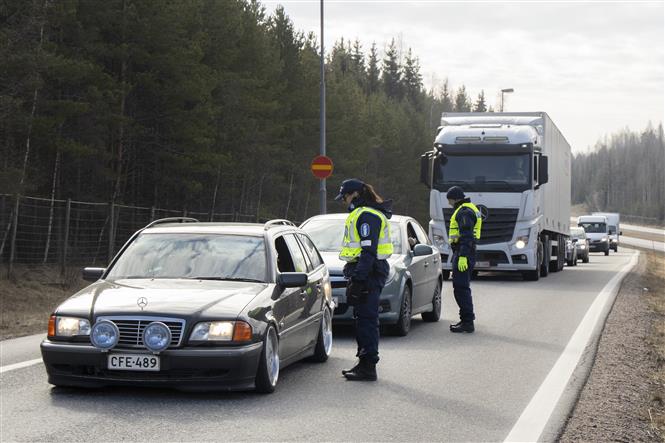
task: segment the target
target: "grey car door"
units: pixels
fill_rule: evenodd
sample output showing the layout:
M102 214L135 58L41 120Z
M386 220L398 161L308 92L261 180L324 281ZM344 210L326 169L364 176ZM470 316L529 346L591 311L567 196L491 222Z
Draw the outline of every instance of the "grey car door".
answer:
M425 281L423 285L425 292L424 304L431 303L434 292L438 283L440 263L439 256L434 249L431 255L425 257L424 264L425 270L424 277ZM427 245L431 247L432 245L430 240L424 229L422 227L417 221L413 220L412 223L415 231L418 237L419 243Z
M309 284L311 285L312 291L308 293L303 312L303 317L311 320L307 325L309 345L313 345L317 340L321 322L324 294L324 288L326 273L326 268L322 259L312 241L304 234L300 233L296 235L299 241L308 264L309 274Z
M428 264L429 257L423 256L415 257L413 253L415 246L421 243L413 224L410 220L407 224L407 240L408 252L411 256L411 260L409 265L408 270L412 278L412 306L414 311L421 307L426 303L427 293L427 268L431 266Z

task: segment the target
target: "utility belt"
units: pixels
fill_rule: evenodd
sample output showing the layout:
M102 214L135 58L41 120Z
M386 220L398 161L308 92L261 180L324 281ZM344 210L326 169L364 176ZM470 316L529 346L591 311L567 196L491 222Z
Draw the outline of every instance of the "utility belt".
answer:
M454 253L458 253L460 248L459 243L457 242L450 245L453 252ZM474 243L471 247L471 251L474 255L478 246Z

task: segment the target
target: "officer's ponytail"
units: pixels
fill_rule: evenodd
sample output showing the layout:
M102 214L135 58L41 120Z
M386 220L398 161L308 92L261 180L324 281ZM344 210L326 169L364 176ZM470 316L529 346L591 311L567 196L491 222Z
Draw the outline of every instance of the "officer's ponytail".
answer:
M379 204L384 202L383 198L380 196L378 194L370 184L364 184L361 196L364 201Z

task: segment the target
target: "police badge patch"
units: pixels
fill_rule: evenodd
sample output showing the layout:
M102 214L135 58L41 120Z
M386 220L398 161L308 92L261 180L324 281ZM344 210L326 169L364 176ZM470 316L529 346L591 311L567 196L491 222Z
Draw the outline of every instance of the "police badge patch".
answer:
M370 228L368 223L363 223L361 226L360 231L361 237L368 237L370 232Z

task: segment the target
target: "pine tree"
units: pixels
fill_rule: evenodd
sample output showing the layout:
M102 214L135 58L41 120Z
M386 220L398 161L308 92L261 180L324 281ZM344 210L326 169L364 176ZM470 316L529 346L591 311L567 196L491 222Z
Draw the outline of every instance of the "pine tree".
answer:
M473 112L487 112L487 108L485 98L484 90L481 90L481 91L476 102L474 107Z
M367 91L369 95L378 91L380 87L380 71L378 57L378 52L375 41L373 43L370 50L370 54L368 63L367 74Z
M466 88L463 84L457 91L455 98L454 108L455 112L471 112L471 106L469 98L466 92Z
M389 46L384 59L383 58L382 77L384 89L387 96L398 100L402 98L401 68L398 61L398 54L394 37Z
M422 76L420 73L420 66L417 58L413 56L411 48L409 48L403 69L402 84L402 88L407 98L417 107L422 107Z

